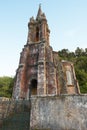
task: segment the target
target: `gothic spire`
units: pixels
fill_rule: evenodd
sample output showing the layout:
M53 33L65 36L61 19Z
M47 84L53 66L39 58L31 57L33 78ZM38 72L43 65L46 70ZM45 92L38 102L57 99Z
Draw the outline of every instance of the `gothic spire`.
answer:
M39 7L36 19L41 18L42 15L41 4L39 4Z

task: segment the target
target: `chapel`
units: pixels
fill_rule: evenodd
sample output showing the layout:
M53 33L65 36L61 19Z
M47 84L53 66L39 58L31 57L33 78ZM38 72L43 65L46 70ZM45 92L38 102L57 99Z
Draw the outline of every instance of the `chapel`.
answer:
M36 18L32 17L31 17L29 22L28 25L28 33L27 42L24 46L21 53L20 52L20 57L19 64L18 68L16 72L15 81L13 91L13 98L16 99L21 99L19 98L28 99L29 97L29 93L31 90L31 96L48 96L53 95L70 94L79 94L80 92L78 82L76 78L75 73L74 67L72 62L67 61L63 60L61 61L58 55L58 52L54 51L50 45L49 39L50 37L50 31L45 14L42 11L41 6L40 4Z

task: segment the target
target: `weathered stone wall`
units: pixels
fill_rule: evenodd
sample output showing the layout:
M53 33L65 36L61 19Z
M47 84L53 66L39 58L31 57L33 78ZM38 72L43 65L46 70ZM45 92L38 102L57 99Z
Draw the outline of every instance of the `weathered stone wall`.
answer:
M33 130L37 129L38 130L74 130L87 130L87 95L67 95L63 95L59 96L47 96L49 97L33 96L31 98L31 124L31 129ZM28 101L21 101L23 100L13 101L12 100L6 101L9 99L5 99L3 102L3 99L0 99L0 123L2 123L3 119L7 116L13 115L15 112L15 110L20 113L21 112L23 111L24 114L24 111L28 113L29 108L30 108L28 103L30 102ZM23 103L27 105L24 106L28 106L28 109L24 109L24 107ZM26 119L25 114L23 118L23 120ZM18 129L18 126L17 127Z
M0 130L29 130L29 116L30 118L29 113L29 109L30 111L29 106L29 102L28 100L24 101L26 100L11 100L4 98L5 99L1 98L3 99L0 98Z
M9 99L4 97L0 97L0 126L1 126L3 119L4 118L6 117L7 113L8 106L7 103L4 102L9 102ZM0 128L1 128L2 127L0 127Z
M41 129L58 130L87 130L87 95L70 95L63 95L61 96L55 97L49 96L51 97L36 97L32 98L32 102L31 119L31 128L34 129Z

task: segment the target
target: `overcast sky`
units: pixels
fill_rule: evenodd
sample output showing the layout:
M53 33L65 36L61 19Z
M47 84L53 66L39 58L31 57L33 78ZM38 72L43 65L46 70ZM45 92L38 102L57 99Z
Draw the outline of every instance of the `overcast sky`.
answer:
M87 0L0 0L0 76L14 76L19 63L20 51L21 53L23 47L26 43L27 39L28 29L27 25L29 21L29 18L33 16L36 17L39 5L41 2L42 7L42 11L45 13L51 33L50 34L50 44L56 52L57 51L63 49L67 49L71 51L74 51L77 47L84 48L82 49L87 48Z

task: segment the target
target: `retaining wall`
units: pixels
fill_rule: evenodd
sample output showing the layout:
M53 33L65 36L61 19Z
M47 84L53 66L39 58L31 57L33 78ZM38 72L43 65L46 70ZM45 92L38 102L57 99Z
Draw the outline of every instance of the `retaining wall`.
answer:
M59 96L48 96L44 97L38 96L31 97L31 111L30 122L31 130L87 130L87 95L63 95ZM22 105L25 101L22 102L22 100L20 101L11 101L13 100L7 101L2 101L0 98L0 121L2 124L3 119L7 117L5 116L9 116L14 113L14 109L15 111L17 107L17 111L22 113L22 111L25 112L27 109L27 114L30 107L29 106L29 100L28 102L27 100L25 105ZM24 117L22 116L24 119L22 120L26 119L25 114L24 115ZM27 108L26 110L26 106L28 106Z
M72 95L63 95L61 96L55 97L49 96L51 97L42 97L32 98L31 103L32 101L31 118L31 128L47 129L52 130L87 130L87 95L78 95L80 96Z

